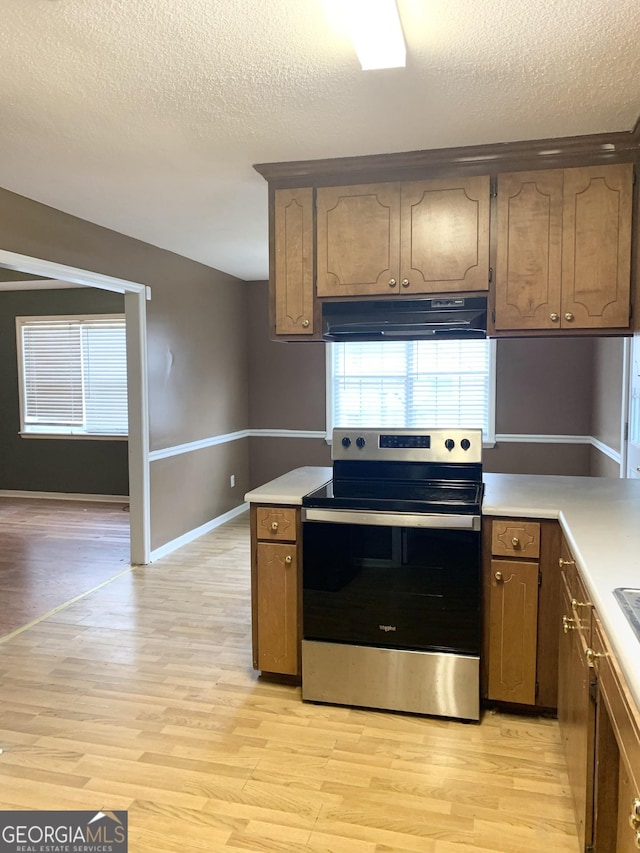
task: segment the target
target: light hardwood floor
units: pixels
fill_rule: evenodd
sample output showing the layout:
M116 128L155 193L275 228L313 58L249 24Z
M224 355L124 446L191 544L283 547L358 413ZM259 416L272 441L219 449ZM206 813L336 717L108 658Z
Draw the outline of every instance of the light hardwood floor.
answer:
M556 721L487 713L479 726L405 715L302 703L298 688L262 682L251 669L248 520L245 515L150 566L136 568L0 645L0 809L128 809L131 853L183 853L187 851L361 853L578 853L578 844Z

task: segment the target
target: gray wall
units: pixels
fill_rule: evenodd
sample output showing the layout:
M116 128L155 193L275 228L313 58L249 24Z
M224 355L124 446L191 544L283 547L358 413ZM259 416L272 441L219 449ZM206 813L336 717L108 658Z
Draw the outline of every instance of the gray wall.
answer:
M246 285L234 277L0 189L0 249L139 282L151 287L152 299L147 305L148 319L149 387L151 448L155 450L248 428L248 408L246 326ZM249 440L215 445L195 460L193 452L151 463L151 544L154 549L241 504L248 485ZM226 471L236 474L236 487L231 489Z
M496 423L497 433L527 435L591 435L593 339L587 338L499 339L497 346L497 402ZM325 366L324 345L320 343L276 343L268 339L268 289L265 282L249 283L249 350L250 426L254 429L286 429L323 430L325 426ZM514 443L498 442L495 448L485 451L484 466L488 472L590 475L592 462L590 445L579 444ZM330 465L330 450L322 439L268 438L251 438L250 465L252 487L256 486L293 468L304 465Z
M89 288L19 291L0 291L0 489L89 494L128 495L127 441L75 439L20 438L20 420L15 317L20 316L124 313L124 299L122 295Z

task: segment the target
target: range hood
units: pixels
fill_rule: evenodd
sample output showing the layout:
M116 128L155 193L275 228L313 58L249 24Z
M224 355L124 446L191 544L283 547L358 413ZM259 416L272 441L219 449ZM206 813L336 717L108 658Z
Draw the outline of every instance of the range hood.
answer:
M403 299L381 301L355 300L322 303L323 339L329 341L355 341L459 339L485 338L487 326L487 296L460 297L459 296L407 300Z

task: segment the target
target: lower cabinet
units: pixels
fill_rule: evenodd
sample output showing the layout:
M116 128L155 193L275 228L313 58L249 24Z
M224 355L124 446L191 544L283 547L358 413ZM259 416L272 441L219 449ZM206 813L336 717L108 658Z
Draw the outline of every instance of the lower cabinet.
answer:
M267 506L252 506L251 511L253 664L254 668L268 674L300 677L300 582L299 575L300 511L295 507Z
M487 518L483 521L484 627L483 658L483 696L490 701L550 709L555 709L557 701L557 664L558 654L557 623L559 582L557 565L560 543L560 530L557 522L547 520L533 521L517 519Z
M593 839L594 765L596 712L595 673L587 652L590 641L590 620L584 617L588 603L579 584L574 562L563 548L563 555L560 559L562 582L562 614L560 619L558 717L564 747L570 786L572 791L580 846L581 851L590 849Z

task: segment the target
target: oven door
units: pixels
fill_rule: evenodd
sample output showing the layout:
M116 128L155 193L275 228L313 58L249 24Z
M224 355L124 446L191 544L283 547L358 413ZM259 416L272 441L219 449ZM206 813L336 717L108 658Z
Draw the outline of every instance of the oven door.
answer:
M456 654L480 655L480 520L478 516L378 513L308 508L303 511L303 633L305 640L399 649L448 652Z

